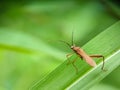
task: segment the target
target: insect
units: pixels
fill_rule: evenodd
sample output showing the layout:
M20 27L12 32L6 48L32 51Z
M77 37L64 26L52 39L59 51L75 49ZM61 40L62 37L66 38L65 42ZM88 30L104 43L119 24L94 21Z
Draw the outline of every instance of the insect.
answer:
M67 42L59 40L62 42L66 44L78 55L81 59L86 61L86 63L93 67L97 66L96 65L96 62L91 58L102 58L103 62L103 64L101 68L104 72L105 71L104 66L104 62L105 64L104 60L104 56L102 55L90 55L90 56L87 54L86 53L84 50L74 44L73 35L73 31L72 34L72 44L71 45ZM78 73L78 69L75 65L75 63L78 57L71 62L68 57L73 54L69 54L65 56L67 57L69 61L68 64L72 63L72 64L76 70L76 73Z

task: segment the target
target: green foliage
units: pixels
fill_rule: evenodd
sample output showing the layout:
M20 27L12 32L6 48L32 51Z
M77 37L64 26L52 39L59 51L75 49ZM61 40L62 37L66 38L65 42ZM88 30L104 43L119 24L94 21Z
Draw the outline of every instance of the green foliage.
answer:
M77 74L76 74L74 69L72 69L73 67L65 65L67 64L67 61L66 61L56 69L38 83L36 84L38 85L33 86L33 88L32 90L51 90L61 90L65 89L70 90L79 90L77 89L85 90L92 86L93 85L101 80L116 68L120 65L120 59L119 61L120 55L120 50L119 52L120 44L118 41L120 37L120 22L118 22L101 33L85 45L83 47L87 52L94 53L99 53L105 56L106 57L105 61L106 61L105 65L108 70L105 72L100 69L101 67L102 61L97 61L98 65L96 68L92 68L85 63L81 62L76 62L76 66L77 65L79 69L79 73ZM71 58L74 59L75 59L76 56L75 55Z
M106 75L107 77L101 83L97 85L103 89L105 89L101 87L104 86L119 88L120 80L116 79L120 74L118 70L113 70L119 65L119 60L120 59L116 60L117 56L113 53L117 53L120 47L119 42L119 38L120 28L118 16L119 14L119 8L112 2L107 1L107 3L110 4L111 8L104 3L102 3L98 0L93 0L87 1L89 0L81 1L76 0L68 1L57 1L55 0L51 1L25 0L23 2L15 1L11 1L5 2L1 1L0 6L1 13L0 16L0 72L1 70L0 79L0 90L26 90L29 88L39 88L41 85L46 86L51 86L48 84L53 82L54 88L57 86L60 88L64 89L71 85L71 88L75 88L78 87L77 83L81 85L78 78L84 77L88 77L83 83L86 87L92 87L95 82L100 82ZM72 65L66 65L67 61L64 60L66 59L65 55L72 51L62 43L58 42L59 40L63 40L71 43L71 33L74 29L74 37L76 45L81 47L89 54L103 54L107 60L105 65L108 70L107 72L103 72L100 70L101 66L101 59L96 61L98 65L96 68L92 68L83 61L79 60L75 63L79 69L79 74L76 76L75 71ZM93 79L92 76L100 73L100 79L96 80L99 76L92 82L89 80ZM70 59L73 60L77 56L73 55ZM108 8L113 12L111 13L107 12ZM110 65L113 61L117 61L110 67ZM58 86L57 80L61 82ZM108 6L104 8L103 4ZM109 74L112 70L113 74ZM87 82L91 82L92 83L87 84ZM74 82L76 86L72 85ZM109 78L112 78L111 82ZM94 89L99 90L95 87ZM46 81L46 77L48 80ZM78 81L76 84L76 80ZM53 72L50 74L48 73ZM47 77L50 76L51 78ZM44 80L47 82L42 81Z

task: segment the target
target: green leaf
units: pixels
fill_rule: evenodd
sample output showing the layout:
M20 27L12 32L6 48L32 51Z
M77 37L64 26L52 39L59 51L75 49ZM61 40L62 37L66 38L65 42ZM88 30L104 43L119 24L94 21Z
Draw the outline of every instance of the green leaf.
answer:
M94 68L93 68L87 64L86 64L84 60L77 60L75 63L78 69L78 74L76 74L76 72L73 66L71 65L66 65L68 61L67 60L58 67L47 76L33 85L34 86L30 87L30 90L65 90L63 89L70 90L87 90L95 84L100 81L117 67L120 65L120 50L119 52L120 45L119 41L120 37L120 21L118 21L118 22L108 28L94 38L82 47L87 53L92 54L100 54L105 56L105 68L108 70L105 72L101 70L102 64L102 59L98 59L96 60L97 64L98 65ZM74 59L78 56L74 55L69 59L72 60Z
M5 49L14 51L24 53L32 54L43 55L45 54L50 55L56 58L60 58L64 55L62 51L61 53L60 51L56 49L51 47L45 43L41 41L41 40L30 35L29 34L18 31L14 31L10 29L4 28L0 28L0 47L1 49ZM55 53L56 52L58 53Z

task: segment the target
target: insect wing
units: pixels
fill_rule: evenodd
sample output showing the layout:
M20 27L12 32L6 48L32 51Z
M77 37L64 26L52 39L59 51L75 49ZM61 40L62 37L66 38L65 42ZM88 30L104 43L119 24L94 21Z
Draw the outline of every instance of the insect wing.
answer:
M96 66L96 62L90 57L88 55L84 55L83 57L86 62L91 66L95 67Z

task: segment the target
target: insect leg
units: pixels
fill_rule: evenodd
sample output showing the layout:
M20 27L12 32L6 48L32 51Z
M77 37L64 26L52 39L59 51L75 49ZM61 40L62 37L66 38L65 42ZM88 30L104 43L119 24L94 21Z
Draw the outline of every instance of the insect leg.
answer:
M76 65L75 64L76 61L78 57L76 57L72 62L72 64L76 71L76 75L78 73L78 69Z
M78 69L75 64L76 61L78 57L77 57L71 62L69 58L69 56L70 56L74 53L69 53L71 54L67 54L66 56L68 60L68 61L67 65L72 63L72 64L76 71L76 73L78 73Z
M68 58L73 54L71 53L66 55L68 61L67 65L71 63L70 59Z
M83 58L84 57L80 56L81 60L83 60Z
M104 56L102 55L90 55L91 58L101 58L102 56L103 60L102 58L103 62L103 64L101 68L103 71L106 71L106 69L104 69L105 61L104 63Z

